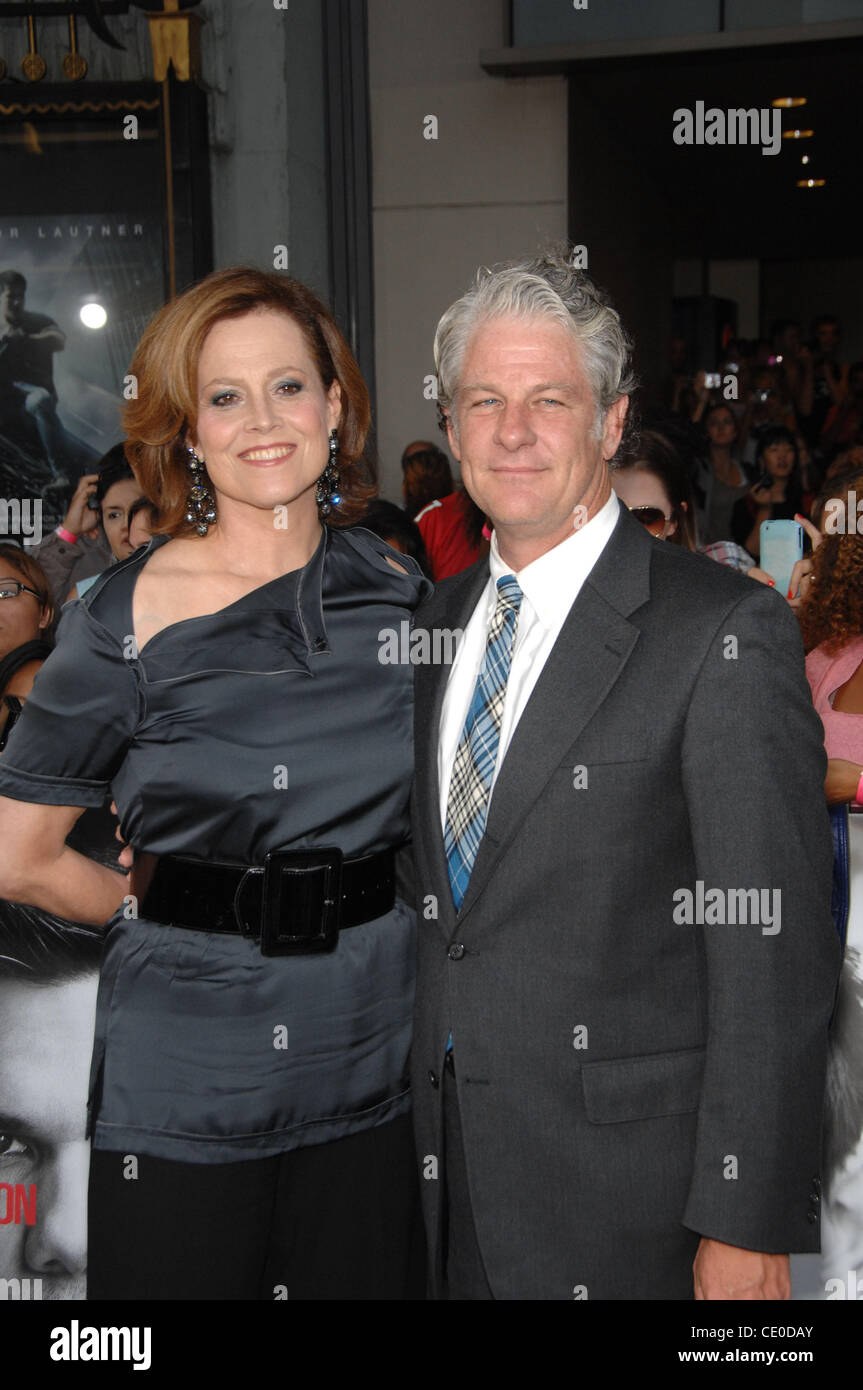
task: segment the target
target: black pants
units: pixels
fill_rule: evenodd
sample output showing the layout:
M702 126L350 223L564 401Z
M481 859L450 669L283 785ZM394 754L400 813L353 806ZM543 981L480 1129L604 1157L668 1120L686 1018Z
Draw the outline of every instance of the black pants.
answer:
M120 1152L92 1151L90 1177L88 1298L160 1300L400 1300L425 1298L425 1255L418 1192L418 1175L409 1117L403 1117L355 1136L261 1160L220 1164L191 1164L139 1156L136 1177L123 1176L131 1167Z

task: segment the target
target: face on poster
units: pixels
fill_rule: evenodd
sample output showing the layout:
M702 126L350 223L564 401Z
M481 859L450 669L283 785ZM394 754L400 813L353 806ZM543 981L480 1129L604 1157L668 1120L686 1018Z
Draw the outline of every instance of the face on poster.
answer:
M18 972L0 973L0 1298L16 1301L80 1299L86 1297L88 1141L85 1134L87 1091L98 975L95 967L79 976L40 981L33 971L23 968Z
M61 521L76 483L121 436L120 409L134 386L126 377L128 361L146 323L164 300L161 228L156 216L94 213L0 218L0 538L13 537L33 546Z

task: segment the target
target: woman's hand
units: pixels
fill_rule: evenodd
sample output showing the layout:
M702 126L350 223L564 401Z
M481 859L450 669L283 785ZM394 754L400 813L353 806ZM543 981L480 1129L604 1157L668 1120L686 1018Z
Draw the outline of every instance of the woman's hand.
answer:
M756 565L751 567L746 572L746 576L768 586L775 587L775 579L768 573Z
M62 524L64 528L76 536L93 534L98 529L99 514L87 506L88 497L94 496L99 477L98 473L85 474L80 478L73 494L65 517Z
M808 594L809 588L814 581L812 556L808 556L797 561L792 569L788 592L785 596L791 608L797 611ZM810 538L813 553L825 539L822 532L807 518L800 514L796 514L794 519L800 523ZM775 588L775 580L765 571L756 566L747 572L750 577Z
M134 852L132 848L125 840L119 825L119 814L115 803L113 800L110 805L110 811L118 819L118 824L115 830L115 837L122 847L122 849L118 857L118 862L124 869L131 870L134 864Z
M860 764L843 759L830 758L828 762L828 768L825 780L825 794L828 805L854 802L862 771Z
M796 611L807 596L812 583L814 582L812 557L808 556L796 562L792 570L787 598L790 606ZM820 545L824 538L822 533L808 518L796 513L795 518L801 525L810 539L813 553Z
M769 510L773 499L773 483L766 485L756 486L751 489L749 494L759 509Z

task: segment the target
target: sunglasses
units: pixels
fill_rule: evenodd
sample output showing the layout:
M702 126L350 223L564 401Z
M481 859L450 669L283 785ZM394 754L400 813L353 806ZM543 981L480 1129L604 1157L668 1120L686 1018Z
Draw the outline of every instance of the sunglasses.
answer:
M20 581L10 581L4 580L0 582L0 600L16 598L21 595L21 591L29 593L36 597L42 605L45 601L39 593Z
M673 519L664 515L660 508L648 506L637 506L628 508L633 516L644 525L652 535L657 536L662 532L666 523Z

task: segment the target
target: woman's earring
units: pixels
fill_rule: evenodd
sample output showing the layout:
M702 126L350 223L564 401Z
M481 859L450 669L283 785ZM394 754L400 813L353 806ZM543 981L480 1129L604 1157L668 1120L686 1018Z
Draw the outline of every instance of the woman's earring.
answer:
M339 495L340 477L337 465L338 453L338 437L337 432L334 428L329 434L329 457L325 470L317 481L316 498L320 517L325 519L331 512L333 506L337 506L341 500Z
M189 455L188 464L191 475L191 484L187 502L186 521L195 526L198 533L203 536L207 534L209 525L216 521L215 501L210 490L209 480L204 470L204 461L199 459L195 451L191 446L186 446Z

